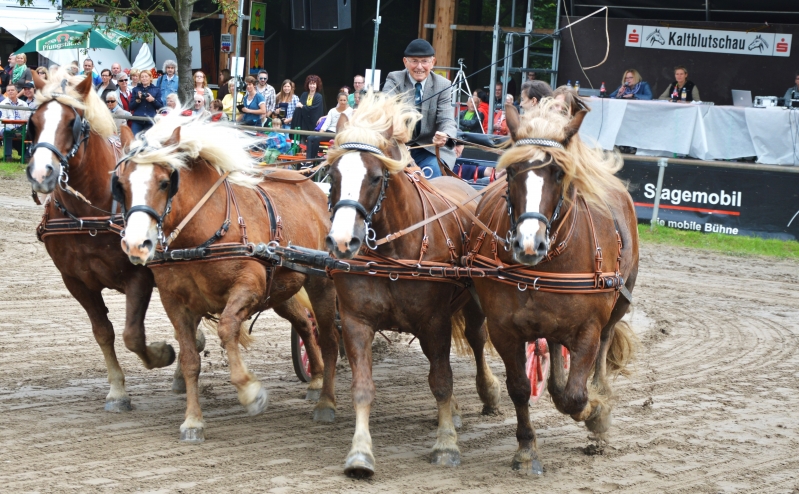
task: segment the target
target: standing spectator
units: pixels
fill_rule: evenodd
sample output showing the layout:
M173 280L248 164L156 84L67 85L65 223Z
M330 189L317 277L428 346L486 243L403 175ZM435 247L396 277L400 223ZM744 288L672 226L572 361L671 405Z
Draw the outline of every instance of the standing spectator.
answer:
M257 82L255 77L249 76L245 79L246 87L246 93L240 106L241 113L237 119L244 125L255 126L261 126L261 121L263 116L266 112L266 104L263 95L257 92L256 87Z
M327 115L326 119L319 132L326 132L335 133L340 116L344 113L348 117L352 117L353 109L348 106L348 95L344 92L340 92L337 96L338 103L336 107L332 108ZM306 159L312 159L316 158L319 150L320 143L324 141L329 141L332 137L322 136L310 136L307 142Z
M5 92L7 86L11 83L11 79L16 59L15 55L13 53L9 55L8 62L7 66L0 73L0 98Z
M95 86L99 85L102 81L101 77L94 72L94 64L92 58L86 58L83 63L84 70L80 72L79 76L80 75L91 75L93 83Z
M220 71L218 84L217 99L222 100L228 93L228 86L227 84L230 79L230 71L227 69L223 69Z
M795 85L787 89L784 96L784 107L792 107L792 99L799 99L799 71L797 71L795 75Z
M159 89L152 84L152 74L148 71L142 71L139 76L141 81L133 90L134 99L131 103L131 108L133 116L155 117L157 110L164 106L161 98ZM148 129L153 125L150 122L134 121L131 126L134 134Z
M118 92L118 102L122 105L123 109L129 112L131 111L130 107L130 103L132 98L132 93L129 87L129 76L123 72L118 76L117 82L118 86L117 94Z
M299 99L295 94L295 85L290 79L285 79L281 87L281 91L276 99L276 108L272 115L281 118L283 128L291 129L293 119Z
M141 71L138 69L131 69L129 73L130 82L129 86L134 89L139 83L139 78Z
M48 72L47 68L42 66L43 67L38 67L36 70L37 75L46 81L48 78Z
M122 117L130 117L131 113L125 110L118 103L118 95L114 92L110 92L105 96L105 100L108 108L112 115ZM129 121L124 119L118 119L114 118L117 129L117 134L119 134L122 125L126 125Z
M676 66L674 69L675 77L675 81L670 84L664 93L660 94L659 100L666 100L671 99L676 87L677 96L678 94L677 100L680 101L682 89L685 88L686 92L686 102L696 101L700 101L699 92L695 84L687 79L688 73L687 68L683 66Z
M494 93L494 98L495 112L500 111L504 108L504 104L502 100L503 82L497 81L495 86Z
M323 113L324 100L321 94L322 90L322 82L318 75L307 75L305 82L305 90L300 97L295 106L300 109L300 116L299 127L303 130L313 131L316 127L320 118L322 117ZM297 123L295 118L294 125L295 128Z
M348 103L350 107L355 108L356 103L355 102L355 94L363 90L364 90L365 80L364 76L360 75L356 75L353 81L353 85L354 89L348 97Z
M264 115L263 120L265 122L269 115L273 113L275 109L275 100L276 96L274 88L270 85L267 84L268 78L268 74L266 70L261 70L258 75L258 78L256 90L264 97L267 113Z
M103 69L101 72L101 78L102 82L95 87L96 91L102 100L106 100L106 95L110 93L115 93L117 89L116 84L112 80L112 75L111 70L107 69Z
M12 74L11 83L16 84L21 84L33 81L31 70L26 65L26 61L27 57L24 53L16 54L15 65Z
M163 65L164 72L165 74L159 78L157 85L161 91L162 97L166 98L170 94L178 92L179 84L179 78L176 74L176 70L177 66L175 60L166 60Z
M19 131L20 124L2 124L3 128L3 144L5 156L4 161L11 161L12 157L12 149L13 139L18 138L20 146L17 151L21 150L21 135ZM18 88L13 84L9 84L6 89L6 94L7 98L2 102L5 105L20 107L27 107L26 103L18 98ZM7 109L0 111L0 118L4 120L28 120L31 112Z
M640 73L634 69L629 69L624 73L621 85L615 91L610 94L610 98L638 99L643 100L651 100L653 97L651 89L648 83L642 80Z
M113 63L111 67L112 79L115 83L117 82L120 75L123 72L120 64L115 62L116 63Z
M459 113L459 129L466 132L478 133L482 133L482 123L486 120L487 115L479 111L476 105L479 105L479 98L472 96L467 99L467 108Z
M210 102L212 101L213 97L212 93L208 86L207 79L204 72L198 70L194 75L194 86L195 94L198 94L204 98L205 104L206 109L210 108Z
M229 121L228 117L223 111L223 105L222 100L216 99L211 102L211 111L210 109L211 116L210 121L215 122L223 121L225 122Z
M521 89L520 106L523 112L525 111L529 111L539 103L544 97L553 97L553 92L550 86L546 82L538 80L534 80L532 81L526 81L522 85Z
M236 91L236 87L237 81L234 77L227 82L228 92L224 97L222 101L223 105L223 112L228 116L228 120L232 121L232 111L234 104L233 99L233 95L236 94L237 96L235 105L241 104L244 95L240 92Z

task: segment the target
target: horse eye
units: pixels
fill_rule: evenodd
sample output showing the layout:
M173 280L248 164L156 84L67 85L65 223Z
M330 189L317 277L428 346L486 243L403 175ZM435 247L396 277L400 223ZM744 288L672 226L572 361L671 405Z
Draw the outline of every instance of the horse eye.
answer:
M373 176L370 181L370 185L372 185L373 186L378 184L382 178L382 176Z
M507 167L507 175L509 179L513 179L516 173L516 171L513 167L509 167L508 169Z
M167 180L162 180L159 185L159 189L163 191L163 190L167 190L167 189L169 186L169 181Z
M561 183L563 179L565 174L562 170L558 170L556 174L556 179L557 183Z

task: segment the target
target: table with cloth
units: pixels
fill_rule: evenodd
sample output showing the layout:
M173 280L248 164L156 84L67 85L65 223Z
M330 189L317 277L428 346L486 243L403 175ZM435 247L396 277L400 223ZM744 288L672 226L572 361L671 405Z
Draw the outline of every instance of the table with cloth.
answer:
M597 143L604 149L613 149L614 145L637 148L637 154L655 156L687 156L703 160L729 160L756 156L758 164L799 165L799 109L769 108L750 108L696 104L682 104L656 100L648 101L588 98L587 102L591 108L581 127L580 134L583 140L591 144Z

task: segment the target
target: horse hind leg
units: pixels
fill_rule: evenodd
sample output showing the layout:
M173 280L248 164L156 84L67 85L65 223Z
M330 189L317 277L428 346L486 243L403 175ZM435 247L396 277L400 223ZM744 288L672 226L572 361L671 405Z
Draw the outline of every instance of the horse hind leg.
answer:
M275 306L274 311L280 316L287 320L298 333L305 344L310 363L312 377L306 391L306 400L315 401L319 399L323 385L323 377L324 369L320 350L315 337L313 324L309 318L309 313L314 316L312 307L305 291L301 290L294 296L282 303Z
M470 299L462 310L463 326L463 331L459 331L461 327L456 320L453 326L453 340L457 349L466 346L459 343L460 339L465 337L475 359L476 371L476 386L479 398L483 404L482 415L496 415L499 411L501 387L499 381L493 374L485 359L485 350L487 342L490 349L490 342L484 315L478 303Z
M103 353L108 373L108 381L110 385L110 389L105 401L105 410L109 412L124 412L132 410L131 401L125 389L125 377L115 353L114 344L115 336L113 326L107 316L108 310L104 302L101 292L90 290L82 281L69 277L63 276L64 283L72 295L86 311L92 325L92 332Z

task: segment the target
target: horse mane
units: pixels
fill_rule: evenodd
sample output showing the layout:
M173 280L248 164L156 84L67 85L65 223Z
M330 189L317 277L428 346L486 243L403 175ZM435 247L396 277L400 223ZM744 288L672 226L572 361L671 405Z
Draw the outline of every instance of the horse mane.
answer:
M202 118L182 116L180 111L174 111L163 116L149 129L138 136L129 146L130 161L140 164L158 164L174 170L189 169L195 160L204 160L221 174L230 171L229 179L231 183L251 188L262 181L262 177L258 177L254 173L259 160L251 155L248 150L261 141L225 123L209 122ZM178 126L180 129L180 141L177 145L164 146Z
M586 202L596 207L601 211L608 212L610 197L615 193L626 193L626 185L614 175L623 167L623 161L617 152L606 152L598 147L591 147L585 144L576 133L568 142L564 150L550 147L542 148L531 146L509 147L500 158L497 165L498 169L506 168L514 163L531 161L540 149L548 153L564 172L563 183L564 191L573 186ZM569 114L564 113L561 103L550 98L544 98L541 103L522 116L516 138L540 138L553 140L563 143L566 139L566 128L571 119Z
M85 76L71 76L63 67L49 72L48 79L42 89L35 92L35 100L38 106L54 99L60 103L84 111L84 118L90 125L92 130L106 139L116 134L117 128L113 117L106 105L98 95L93 86L85 97L74 88L83 81ZM62 91L62 83L65 79L67 83Z
M356 152L340 148L340 144L357 142L374 146L385 151L393 145L392 140L399 144L404 144L411 140L416 123L421 117L415 106L411 105L402 95L394 96L371 91L362 97L358 106L348 121L348 125L335 136L335 146L328 151L327 159L328 163L332 163L348 152ZM406 146L399 145L401 157L398 161L386 156L375 155L384 165L390 173L396 173L402 171L411 160L410 153ZM385 137L390 133L390 138Z

